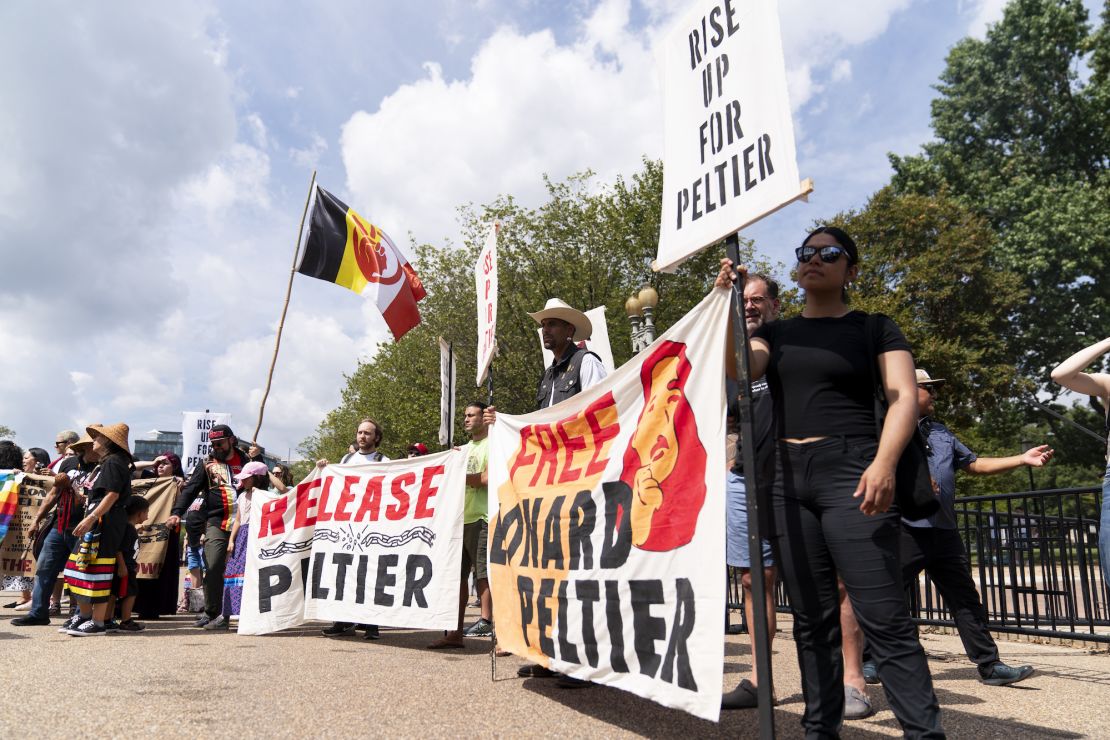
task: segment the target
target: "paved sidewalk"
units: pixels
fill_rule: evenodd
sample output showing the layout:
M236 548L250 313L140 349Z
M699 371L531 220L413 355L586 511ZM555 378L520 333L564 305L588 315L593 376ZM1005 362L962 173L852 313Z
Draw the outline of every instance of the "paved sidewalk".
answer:
M560 689L549 679L517 679L515 670L523 662L514 657L497 659L497 681L490 681L489 640L473 640L461 651L427 651L438 633L383 629L381 641L367 642L357 636L330 640L319 635L319 626L261 638L191 629L189 616L147 622L147 632L78 639L62 635L53 627L17 628L8 623L15 611L0 609L0 687L7 698L0 707L0 737L70 737L94 732L105 737L228 738L535 736L588 737L758 737L755 711L727 712L716 725L609 688ZM946 729L952 738L1074 738L1110 736L1110 654L1048 645L1000 642L1003 659L1012 664L1032 663L1038 674L1014 688L983 687L955 636L926 634L921 638L929 656ZM779 738L800 737L801 697L789 617L781 617L773 662L780 705L775 712ZM870 687L878 713L868 720L846 723L845 739L901 735L879 687ZM730 688L751 669L746 635L726 637L725 688ZM97 730L81 721L100 722Z

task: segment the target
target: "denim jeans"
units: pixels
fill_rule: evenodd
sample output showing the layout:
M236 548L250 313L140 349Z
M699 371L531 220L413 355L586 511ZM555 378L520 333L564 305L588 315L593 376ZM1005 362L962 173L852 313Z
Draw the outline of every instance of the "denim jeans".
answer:
M33 591L32 606L28 614L32 618L48 618L49 601L58 577L64 569L77 538L73 535L61 533L53 527L46 537L38 559Z
M1099 555L1105 586L1110 590L1110 461L1108 463L1103 483L1099 538Z

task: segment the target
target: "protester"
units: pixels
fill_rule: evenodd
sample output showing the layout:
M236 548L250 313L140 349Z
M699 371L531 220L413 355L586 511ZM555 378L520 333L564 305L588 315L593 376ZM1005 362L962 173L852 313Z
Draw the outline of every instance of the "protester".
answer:
M20 591L20 600L6 604L4 608L13 608L20 611L29 611L32 606L34 583L34 576L5 576L0 589L7 591ZM25 475L31 475L48 471L49 458L45 450L36 447L23 451L19 467ZM38 480L40 484L48 480L52 481L52 477ZM35 535L29 533L29 538L33 541Z
M383 431L380 423L371 418L364 418L358 423L354 448L341 459L340 464L361 464L388 461L388 457L384 456L378 449L383 437ZM352 633L360 625L364 630L364 640L378 640L380 636L378 625L360 624L336 621L321 631L326 637L336 637ZM325 459L319 459L316 464L320 469L325 467L330 463Z
M25 453L23 463L24 472L31 473L41 472L49 468L50 462L49 454L45 449L38 447L31 447Z
M49 467L53 472L60 473L66 473L77 464L77 457L70 448L72 444L78 441L80 437L76 431L70 430L63 430L56 435L55 448L57 456L54 460L50 462Z
M740 569L745 613L750 635L754 635L754 606L751 577L751 559L749 549L747 505L742 440L738 434L733 465L727 474L726 491L726 557L728 565ZM773 477L773 409L767 381L763 379L752 384L752 421L755 438L755 479L760 484L761 495ZM744 286L743 304L746 328L749 335L761 326L776 320L780 306L778 283L766 275L753 274L748 276ZM737 687L722 695L722 710L758 707L756 660L756 643L752 640L753 665L751 679L742 679ZM769 650L776 631L776 607L774 593L776 573L769 540L763 538L763 553L766 618ZM739 420L738 393L730 391L729 402L731 415ZM765 524L762 529L765 535L768 528ZM730 355L725 362L733 362ZM738 385L729 386L738 391Z
M124 506L127 522L123 539L117 558L116 567L116 576L113 582L113 595L109 602L107 614L106 630L110 632L137 632L145 630L145 626L133 619L132 614L137 595L138 583L138 569L137 556L139 545L137 528L147 520L150 504L142 495L133 495ZM119 604L120 621L116 623L114 619L116 602Z
M419 442L415 442L408 447L406 456L409 458L417 457L426 455L429 453L427 446Z
M905 734L911 737L943 737L938 706L926 658L905 605L898 562L899 524L897 511L892 511L895 466L914 429L916 411L913 361L909 346L898 327L887 317L880 317L874 344L880 378L889 406L880 440L876 440L871 345L865 333L866 314L847 307L847 288L859 271L855 241L837 227L821 227L810 233L797 251L797 283L806 293L801 317L761 325L751 339L751 378L767 376L775 408L778 441L772 499L774 514L773 546L790 599L806 709L801 723L810 737L837 737L845 709L837 576L843 578L855 612L874 655L889 703ZM717 287L727 287L732 278L730 260L724 259Z
M272 471L273 475L285 486L288 487L293 484L293 477L292 472L288 465L284 463L280 463L275 465Z
M1098 399L1103 408L1105 429L1108 435L1106 453L1107 465L1103 481L1099 536L1099 557L1106 587L1110 589L1110 374L1098 372L1088 373L1083 371L1110 350L1110 336L1077 352L1054 369L1051 375L1053 381L1073 391Z
M250 461L234 479L240 492L236 502L236 519L232 528L224 580L223 607L221 615L206 625L205 630L226 630L230 624L230 618L240 613L243 586L249 542L249 524L253 493L256 489L267 490L272 486L281 493L287 492L286 486L278 477L270 473L264 462Z
M467 454L467 470L464 500L462 550L463 548L458 625L456 630L446 633L443 638L429 645L430 649L464 648L463 637L489 637L493 632L492 603L487 574L488 517L487 511L488 463L488 429L482 416L487 404L475 400L464 409L464 429L472 438L463 448ZM464 614L469 595L468 578L473 573L480 602L481 616L468 630L463 631Z
M134 612L150 619L156 619L165 614L173 614L178 607L179 569L181 540L177 527L172 528L163 523L166 537L162 565L156 578L141 578L137 581L136 598L133 606ZM173 478L174 484L171 494L176 500L184 484L184 472L178 455L168 450L158 455L143 474L152 478ZM152 522L151 536L158 531L158 522ZM201 583L198 572L197 584Z
M125 533L126 518L124 507L131 494L131 458L128 439L129 430L127 424L120 423L107 426L97 425L86 428L101 462L95 479L87 482L88 495L86 507L87 515L73 528L77 541L65 569L65 578L72 597L78 602L79 612L64 625L68 634L79 637L104 634L108 600L118 552Z
M238 447L238 441L229 425L217 424L209 431L210 453L204 463L196 466L177 498L166 526L175 529L180 522L180 518L197 498L202 499L196 508L205 523L203 548L206 568L204 579L205 599L205 612L193 623L193 627L202 628L221 614L223 605L223 584L230 531L234 521L236 495L234 477L240 472L247 461Z
M541 337L544 348L552 352L553 360L541 377L536 396L536 409L542 409L555 405L591 387L605 378L607 372L598 355L577 345L576 340L587 340L592 336L593 328L590 319L584 314L558 299L552 298L547 301L543 310L528 315L541 326ZM579 688L588 686L589 682L563 675L537 664L529 664L518 669L518 676L542 678L557 677L559 686L565 688ZM490 406L485 409L483 417L487 426L496 422L496 406Z

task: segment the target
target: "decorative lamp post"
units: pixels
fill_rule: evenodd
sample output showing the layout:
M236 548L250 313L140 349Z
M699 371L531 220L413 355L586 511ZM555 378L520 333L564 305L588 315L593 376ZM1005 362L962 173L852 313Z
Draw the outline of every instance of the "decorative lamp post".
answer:
M658 293L650 286L644 286L637 295L632 296L626 301L625 306L632 328L631 335L633 352L638 353L650 345L655 340L655 327L653 317L654 311L658 303Z

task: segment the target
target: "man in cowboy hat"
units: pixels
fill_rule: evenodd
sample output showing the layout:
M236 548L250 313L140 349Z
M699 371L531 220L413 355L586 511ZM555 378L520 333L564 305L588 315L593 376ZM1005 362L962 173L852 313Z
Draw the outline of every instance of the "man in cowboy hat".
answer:
M212 629L226 629L226 621L217 619L222 614L224 577L230 532L234 521L236 491L234 478L248 461L245 454L238 449L238 440L228 425L218 424L209 431L210 454L206 461L196 466L177 498L166 524L169 529L175 529L195 498L201 497L200 509L205 521L204 557L207 568L204 581L205 599L205 613L194 622L193 626L203 628L212 623Z
M985 611L970 574L969 560L958 531L955 509L956 472L962 470L972 474L996 474L1023 466L1042 467L1052 458L1054 451L1046 445L1035 446L1022 454L999 458L980 458L956 438L946 426L933 418L937 388L945 382L944 378L933 379L924 369L916 369L919 430L927 441L928 463L934 487L940 500L940 509L933 516L919 520L903 520L901 551L903 582L915 585L918 573L925 570L936 585L953 617L968 657L977 664L982 683L990 685L1006 685L1025 679L1034 672L1032 666L1012 667L1000 662L997 646L989 632Z
M590 338L593 330L591 321L584 313L575 309L560 299L553 298L548 300L543 310L528 315L540 325L543 347L554 354L552 364L546 368L539 384L536 397L536 409L543 409L552 406L589 388L606 377L607 372L599 357L576 343ZM561 675L535 663L520 667L517 674L522 677L557 677L562 688L576 688L589 686L589 682ZM496 422L496 407L488 406L482 416L487 425Z
M49 601L52 593L56 603L60 597L60 585L57 586L58 594L54 594L59 576L65 568L68 558L76 543L73 529L81 519L81 485L94 469L99 456L94 448L91 436L87 433L66 446L71 454L64 459L75 463L57 476L49 476L48 492L31 522L29 537L33 541L53 508L57 503L57 516L51 523L36 560L36 572L31 607L27 615L10 620L14 626L49 626Z

